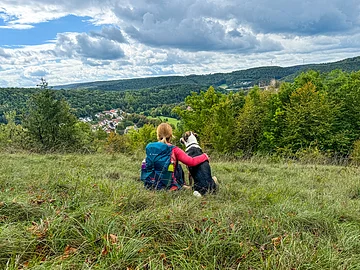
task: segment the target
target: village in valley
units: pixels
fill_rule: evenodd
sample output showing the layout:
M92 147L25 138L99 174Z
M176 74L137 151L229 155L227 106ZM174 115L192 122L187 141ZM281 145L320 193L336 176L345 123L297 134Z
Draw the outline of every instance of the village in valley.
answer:
M120 122L123 121L128 113L127 113L122 110L118 108L119 109L116 109L106 110L95 114L94 117L95 119L89 116L87 117L83 117L79 118L80 121L85 123L89 123L91 125L91 129L94 131L101 129L105 131L107 133L116 132L116 129ZM137 130L137 126L135 124L131 126L127 126L123 132L126 134L131 130Z

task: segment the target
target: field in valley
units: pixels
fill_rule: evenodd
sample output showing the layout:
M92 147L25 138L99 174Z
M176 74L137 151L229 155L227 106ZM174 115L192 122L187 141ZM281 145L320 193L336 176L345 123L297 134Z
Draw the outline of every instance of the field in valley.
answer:
M48 155L2 154L0 166L0 269L360 269L360 169L355 167L304 165L288 162L272 163L259 160L247 161L211 161L213 173L221 181L219 194L200 198L194 197L190 191L171 192L153 192L145 190L138 180L141 155L130 156L118 155Z

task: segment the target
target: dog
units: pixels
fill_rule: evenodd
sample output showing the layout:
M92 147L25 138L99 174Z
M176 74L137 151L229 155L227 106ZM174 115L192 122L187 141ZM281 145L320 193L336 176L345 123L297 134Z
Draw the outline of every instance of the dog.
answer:
M207 193L216 193L217 189L216 177L212 177L211 173L211 169L208 161L206 161L194 167L188 167L189 172L190 174L189 181L191 184L191 178L194 180L193 190L195 196L204 195ZM203 152L198 142L198 138L197 134L190 131L186 131L180 139L180 143L184 144L186 148L186 152L189 156L194 157L203 154Z

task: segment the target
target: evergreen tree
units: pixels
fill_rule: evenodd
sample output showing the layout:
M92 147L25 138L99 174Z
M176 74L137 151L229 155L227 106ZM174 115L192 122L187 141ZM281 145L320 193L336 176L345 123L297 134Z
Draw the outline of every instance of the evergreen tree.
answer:
M52 150L68 150L77 146L77 142L75 134L75 125L77 121L76 117L73 115L67 102L63 100L57 100L54 91L50 90L46 81L43 78L40 85L41 91L38 93L33 95L28 102L29 112L25 117L24 122L24 127L26 128L30 141L30 145L39 150L43 150L47 151Z

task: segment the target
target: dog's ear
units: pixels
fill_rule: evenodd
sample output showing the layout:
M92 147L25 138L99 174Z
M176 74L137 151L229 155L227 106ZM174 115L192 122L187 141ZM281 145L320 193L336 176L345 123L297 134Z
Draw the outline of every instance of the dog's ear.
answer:
M181 144L185 144L185 141L181 136L180 141Z
M199 138L199 137L197 133L193 132L193 134L198 140Z
M186 142L187 142L189 137L191 134L192 133L188 131L184 133L182 137L185 143Z

